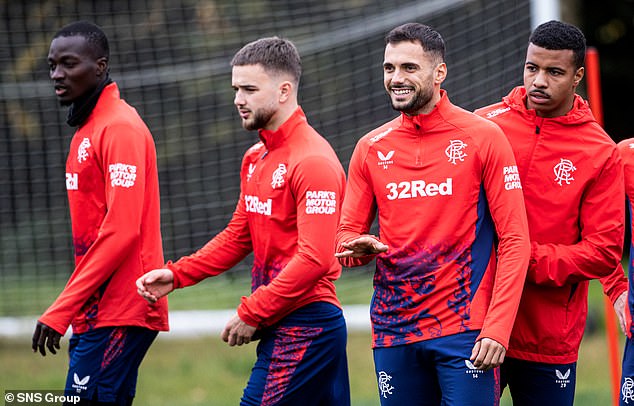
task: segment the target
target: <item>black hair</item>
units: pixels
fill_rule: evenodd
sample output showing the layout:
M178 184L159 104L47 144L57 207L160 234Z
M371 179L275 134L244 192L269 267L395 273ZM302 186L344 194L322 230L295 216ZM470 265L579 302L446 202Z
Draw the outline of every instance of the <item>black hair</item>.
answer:
M96 58L104 57L109 60L109 45L107 37L100 27L88 21L78 21L69 24L63 27L54 35L53 39L60 37L83 36L92 46Z
M558 21L552 20L537 26L529 38L529 42L539 47L551 50L573 50L574 62L577 69L584 66L586 49L586 40L580 29L573 25Z
M444 62L445 54L445 44L443 39L439 32L426 25L418 23L406 23L391 30L385 37L385 44L393 44L406 41L419 42L425 52L431 53L438 61L440 63Z
M293 77L296 84L298 83L302 72L301 61L298 50L291 41L277 37L262 38L247 44L236 53L231 62L231 66L240 66L261 64L266 71L289 74Z

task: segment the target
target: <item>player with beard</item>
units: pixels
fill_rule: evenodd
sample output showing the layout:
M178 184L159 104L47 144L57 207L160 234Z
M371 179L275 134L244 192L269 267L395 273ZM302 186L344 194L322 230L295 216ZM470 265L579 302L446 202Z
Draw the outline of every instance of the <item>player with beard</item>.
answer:
M584 75L585 37L577 27L558 21L549 21L536 27L529 39L523 73L524 85L515 88L499 102L475 111L501 127L512 146L522 181L531 239L530 263L517 317L511 336L507 359L501 369L501 387L508 386L514 405L573 406L578 353L586 323L588 287L590 279L600 279L624 327L627 282L620 264L623 244L625 194L621 159L616 145L596 121L588 104L576 91Z
M438 32L423 24L409 23L395 28L387 34L383 66L384 84L393 106L401 115L367 134L357 144L350 162L347 185L337 237L337 255L344 266L364 265L375 259L374 294L371 305L374 359L381 405L493 405L499 398L498 366L503 362L524 281L529 257L528 227L517 169L510 145L497 126L452 104L441 86L447 74L444 41ZM380 236L368 235L377 212Z
M341 275L341 266L334 257L334 241L345 183L345 173L333 149L309 124L296 98L301 72L300 57L294 45L288 40L273 37L258 40L243 47L232 59L232 86L235 91L235 104L245 129L258 131L260 140L245 153L240 174L241 191L235 212L227 227L197 252L145 275L137 281L139 293L152 303L177 288L182 288L227 271L253 251L252 294L243 298L235 316L228 322L221 335L230 346L251 343L256 332L260 340L257 347L257 359L240 405L286 405L345 406L350 404L346 349L346 327L333 282Z
M55 301L38 320L32 339L32 348L45 356L46 350L55 355L61 337L72 324L72 334L69 345L69 365L65 393L81 397L80 405L131 405L134 398L139 365L159 331L168 330L167 303L165 299L149 304L135 294L135 281L144 273L164 263L161 239L158 175L154 142L150 132L138 113L121 98L118 85L109 78L109 41L100 27L88 22L80 21L64 26L54 36L48 53L49 73L60 104L70 106L67 123L76 128L66 162L66 182L72 226L75 268L66 286Z

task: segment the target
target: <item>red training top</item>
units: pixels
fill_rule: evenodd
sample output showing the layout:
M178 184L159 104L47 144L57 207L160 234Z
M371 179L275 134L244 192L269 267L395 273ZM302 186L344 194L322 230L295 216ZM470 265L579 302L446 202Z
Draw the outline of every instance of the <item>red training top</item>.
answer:
M388 252L359 258L342 258L342 263L347 266L366 264L376 257L375 292L371 306L374 347L389 347L480 329L479 338L488 337L507 347L525 277L529 252L528 230L520 183L511 148L498 127L452 104L442 90L442 99L429 114L410 116L404 114L365 135L358 143L351 158L341 223L337 235L338 252L344 251L340 244L368 233L377 211L381 241L389 247ZM496 265L495 240L497 236L498 261Z
M340 307L333 282L341 275L341 267L334 256L334 240L345 182L345 173L333 149L308 123L302 109L298 109L277 131L260 130L259 134L261 141L250 148L244 156L240 175L241 191L236 209L228 226L197 252L167 265L174 273L174 287L180 288L194 284L207 277L218 275L236 264L253 250L254 256L252 275L252 295L243 298L238 308L238 316L247 324L258 327L270 326L298 308L317 301L328 302Z
M162 299L152 306L137 294L135 280L147 272L164 264L160 228L160 201L155 146L150 132L134 108L121 99L117 85L113 83L105 87L93 111L86 121L76 132L72 140L66 166L66 186L69 199L76 267L64 290L39 320L63 335L72 321L73 333L78 334L94 328L113 326L138 326L156 330L168 330L167 300Z
M526 89L517 86L499 103L481 109L476 112L498 124L505 133L513 149L522 181L529 225L532 250L526 283L507 355L513 358L537 362L560 364L576 362L586 320L588 280L607 276L614 272L623 272L620 266L623 243L624 203L623 168L616 145L595 120L587 103L577 94L572 109L566 115L553 118L537 117L535 110L526 110Z

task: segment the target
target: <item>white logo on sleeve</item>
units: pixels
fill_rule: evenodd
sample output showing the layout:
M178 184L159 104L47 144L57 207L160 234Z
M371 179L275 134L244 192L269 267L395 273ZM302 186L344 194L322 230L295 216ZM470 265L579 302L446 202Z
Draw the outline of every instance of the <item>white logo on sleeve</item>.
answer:
M130 165L121 163L109 164L109 170L111 186L114 187L118 186L128 188L134 186L136 180L137 172L137 167L134 165Z
M473 379L475 379L479 377L479 375L484 373L484 371L476 368L473 364L469 359L466 359L465 362L467 369L465 373L470 374L471 374Z
M491 118L495 117L500 114L510 111L510 107L505 107L507 108L499 108L488 113L486 115L487 118Z
M86 161L89 155L87 151L90 146L91 146L90 141L88 138L83 138L83 139L78 148L77 155L77 159L79 163Z
M503 168L504 182L505 186L505 190L522 189L518 169L516 165L506 166Z
M284 186L283 185L285 181L283 176L287 173L287 169L285 165L286 164L280 163L277 169L273 172L272 177L271 185L273 189L280 188L278 187Z
M389 134L393 129L392 127L391 127L386 130L370 138L371 143L375 143Z
M561 187L563 181L567 183L565 184L570 184L574 179L572 173L577 169L571 161L567 159L560 158L560 162L554 166L553 170L555 177L554 181L558 183Z
M379 160L378 164L379 166L383 166L383 169L387 169L389 165L394 163L395 162L391 159L394 155L394 150L390 151L385 155L380 151L377 151L377 156Z
M622 400L628 405L630 400L634 401L634 380L630 377L625 377L621 389Z
M335 213L337 200L336 199L336 192L332 191L323 191L306 191L306 197L305 210L306 214L326 214L331 215Z
M379 371L378 376L378 384L381 397L382 396L387 399L387 395L392 395L393 393L394 387L388 383L392 380L392 376L388 375L385 371Z
M78 190L78 174L76 173L66 173L66 186L67 190Z
M75 389L76 389L77 393L79 393L83 390L87 390L87 385L90 379L89 375L84 377L80 379L76 372L75 374L74 372L73 381L74 379L74 384L71 386Z
M448 158L448 162L449 162L455 165L458 160L462 162L467 155L464 150L468 145L463 142L464 141L458 140L451 140L449 146L445 149L445 153Z

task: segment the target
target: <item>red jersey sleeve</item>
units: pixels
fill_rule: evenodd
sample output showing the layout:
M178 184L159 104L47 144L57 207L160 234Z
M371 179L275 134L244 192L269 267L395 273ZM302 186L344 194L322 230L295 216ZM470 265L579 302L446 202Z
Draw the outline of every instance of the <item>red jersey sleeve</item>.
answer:
M346 187L345 198L343 202L340 224L337 230L336 241L336 252L341 252L345 250L341 244L352 240L368 233L376 215L376 202L370 180L366 177L365 164L365 158L368 152L368 145L362 141L357 144L353 152L349 166L348 175L348 181ZM370 255L358 258L340 258L339 261L343 266L351 267L364 265L372 261L376 255Z
M226 228L218 234L195 253L181 258L175 263L169 262L166 266L174 273L174 288L182 288L193 285L208 277L216 276L236 265L252 251L252 242L244 200L244 195L242 190L232 218ZM242 172L246 169L243 161Z
M622 163L617 151L615 147L612 155L606 162L599 175L589 187L581 204L580 215L581 240L574 245L542 244L532 241L532 251L527 280L540 285L559 287L578 282L607 276L617 268L621 261L624 232L624 206L625 196Z
M612 304L614 303L622 293L628 291L628 281L623 268L620 263L615 270L607 276L600 279L604 294L608 297Z
M486 139L487 143L481 150L483 164L483 182L491 216L494 223L499 240L497 247L497 263L491 299L486 314L480 336L491 338L508 348L508 341L517 312L526 276L530 252L528 225L525 206L521 187L515 179L518 172L511 147L501 130L488 132L492 135Z
M105 130L98 142L96 150L104 179L105 189L106 214L99 228L96 240L78 262L74 271L63 291L39 320L63 335L84 304L98 288L108 280L135 245L139 243L146 177L146 161L150 159L147 148L153 148L143 134L129 135L135 130L123 121L112 125Z
M316 156L305 159L298 163L291 175L290 182L296 201L297 227L297 251L287 264L269 284L260 286L249 297L243 297L238 309L238 316L249 325L258 326L264 324L271 325L283 318L291 306L308 291L313 289L319 280L328 277L335 278L339 275L328 275L336 261L334 257L334 240L340 212L345 176L338 162L325 161L323 157ZM329 202L325 207L334 209L317 211L309 201L316 198Z

